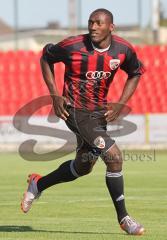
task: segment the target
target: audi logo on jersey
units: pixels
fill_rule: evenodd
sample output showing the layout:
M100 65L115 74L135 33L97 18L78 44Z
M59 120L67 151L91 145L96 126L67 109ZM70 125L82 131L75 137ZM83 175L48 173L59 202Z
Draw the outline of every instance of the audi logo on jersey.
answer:
M86 74L87 79L91 80L92 79L107 79L111 76L111 72L99 71L88 71Z

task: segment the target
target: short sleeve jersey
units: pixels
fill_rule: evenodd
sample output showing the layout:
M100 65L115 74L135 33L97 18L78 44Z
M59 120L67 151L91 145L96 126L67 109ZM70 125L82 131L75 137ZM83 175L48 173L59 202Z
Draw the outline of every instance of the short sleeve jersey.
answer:
M43 56L45 60L52 64L59 62L63 62L65 65L64 81L64 85L63 96L65 96L73 107L85 109L94 110L100 106L107 103L107 96L110 85L115 75L119 68L123 69L127 74L129 79L135 76L143 74L144 68L142 64L138 59L135 51L131 44L122 38L115 35L111 35L111 44L108 50L101 52L97 51L94 49L88 34L84 34L73 37L68 38L62 41L57 44L47 44L44 48L43 52Z

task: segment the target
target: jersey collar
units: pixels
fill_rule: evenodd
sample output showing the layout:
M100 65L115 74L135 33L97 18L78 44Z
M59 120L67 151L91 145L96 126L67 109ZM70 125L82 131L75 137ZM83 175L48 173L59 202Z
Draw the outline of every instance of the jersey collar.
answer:
M93 49L101 53L106 51L109 50L109 49L111 45L110 45L106 48L104 49L96 48L92 42L91 40L91 42Z

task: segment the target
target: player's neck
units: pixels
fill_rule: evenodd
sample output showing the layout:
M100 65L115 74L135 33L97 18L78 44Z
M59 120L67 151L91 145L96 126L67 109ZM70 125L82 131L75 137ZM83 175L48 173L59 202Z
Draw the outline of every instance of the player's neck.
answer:
M93 48L100 49L102 51L105 49L109 49L109 48L111 44L111 35L110 37L106 37L108 38L99 43L93 42L92 43Z
M109 45L105 48L99 48L94 45L93 42L91 42L93 49L99 52L103 52L107 51L110 47L110 45Z

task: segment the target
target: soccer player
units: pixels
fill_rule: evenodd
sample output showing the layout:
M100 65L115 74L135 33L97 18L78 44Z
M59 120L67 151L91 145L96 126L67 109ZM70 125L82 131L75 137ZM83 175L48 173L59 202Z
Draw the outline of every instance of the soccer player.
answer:
M90 173L100 155L106 165L106 185L108 189L115 207L119 224L124 231L131 235L142 235L144 232L144 227L133 219L128 213L125 204L123 175L122 170L123 158L122 160L121 152L113 139L108 136L106 130L107 123L117 119L120 114L123 107L133 94L144 71L142 63L138 59L134 49L130 43L112 33L114 29L113 16L111 12L105 9L97 9L91 13L88 22L88 27L89 33L68 38L56 44L48 44L44 47L41 59L41 67L44 80L49 90L53 103L55 114L66 122L67 126L76 134L77 142L76 156L74 160L69 160L63 163L54 171L43 177L38 174L31 174L29 177L29 183L28 188L24 195L21 205L23 212L27 213L31 207L34 200L37 199L44 190L56 184L68 182ZM127 73L128 77L117 104L112 106L112 109L107 106L107 94L111 83L119 67ZM63 96L59 94L56 83L54 79L54 63L61 62L65 64L64 85Z

